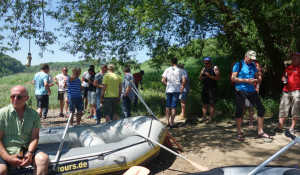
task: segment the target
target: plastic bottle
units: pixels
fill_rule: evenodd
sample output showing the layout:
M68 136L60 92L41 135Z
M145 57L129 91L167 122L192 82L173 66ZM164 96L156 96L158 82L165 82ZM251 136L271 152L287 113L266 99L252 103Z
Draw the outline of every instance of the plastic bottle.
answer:
M287 71L285 74L285 81L283 83L284 85L288 84L288 80Z

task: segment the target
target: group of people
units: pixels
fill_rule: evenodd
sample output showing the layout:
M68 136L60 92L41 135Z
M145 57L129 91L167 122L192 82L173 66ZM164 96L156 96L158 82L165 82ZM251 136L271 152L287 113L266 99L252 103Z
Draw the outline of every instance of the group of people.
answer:
M77 121L77 125L79 125L83 114L87 109L88 103L90 106L89 114L88 118L94 118L97 122L95 123L99 124L101 120L101 108L104 108L103 113L106 119L106 122L117 119L117 104L122 100L122 107L121 118L126 118L131 116L131 103L133 102L136 107L137 99L133 89L135 85L137 89L139 84L141 85L141 90L143 89L142 84L142 78L144 74L143 70L132 75L131 73L130 67L126 67L123 69L124 75L124 81L118 74L114 73L115 67L113 64L105 65L101 65L101 69L99 73L96 73L94 65L91 65L88 70L84 72L80 79L81 69L76 67L72 71L72 75L68 75L68 68L66 67L62 68L62 73L55 76L54 81L49 74L50 68L48 64L43 64L40 72L36 73L33 79L33 83L35 86L35 93L37 101L37 111L41 118L46 118L49 104L49 96L51 93L50 87L56 83L58 87L58 100L60 100L60 112L58 117L69 117L68 108L70 113L74 114L76 108L77 112L76 115ZM73 124L73 118L72 116L70 123Z
M36 166L35 174L47 174L49 162L48 155L37 148L39 136L39 130L41 126L40 120L44 108L48 109L50 90L51 83L49 74L50 68L48 64L43 64L39 73L35 74L33 81L35 85L35 93L37 101L37 112L26 105L29 98L27 88L21 85L14 86L11 90L11 104L5 107L0 110L0 174L7 174L9 167L21 167L31 165ZM134 92L140 83L142 89L142 79L144 71L131 75L129 66L123 69L124 75L123 81L119 74L114 73L115 67L113 64L101 65L101 71L96 74L93 66L79 78L81 74L81 69L76 67L72 71L72 76L67 74L68 68L64 67L61 73L54 78L54 82L58 85L58 100L60 100L60 111L59 118L68 115L67 111L74 114L77 109L77 123L79 126L83 110L85 106L83 101L86 100L90 105L90 115L97 119L97 123L100 123L100 118L101 106L103 105L106 121L117 120L117 104L122 100L122 111L121 118L126 118L131 116L131 103L137 99ZM258 133L258 137L272 139L263 129L263 125L265 109L261 102L258 92L262 80L261 67L255 65L256 55L255 51L249 50L245 55L244 59L234 64L231 79L235 84L236 108L235 119L237 130L237 139L243 142L244 138L242 130L242 125L245 103L246 99L257 109ZM189 77L182 63L177 64L178 60L174 57L171 61L172 66L166 69L162 75L162 83L166 85L166 113L167 125L171 128L179 127L174 122L176 114L177 103L180 101L181 107L181 113L178 118L186 118L185 102L189 91ZM286 68L281 79L284 83L283 93L280 105L279 122L278 126L273 130L276 132L282 132L284 122L290 111L292 116L292 124L289 130L293 135L300 111L300 52L291 54L292 65ZM217 92L217 82L220 78L220 71L218 67L213 65L210 57L206 57L202 60L205 66L201 71L199 78L203 83L202 97L203 109L203 116L201 120L211 122L214 114ZM207 120L206 113L208 106L210 106L210 115ZM73 124L73 117L70 122ZM65 108L65 114L62 112ZM85 83L89 84L84 86Z
M262 82L262 69L256 58L256 51L250 50L245 53L244 59L235 63L232 69L231 80L234 84L236 104L235 120L237 131L237 140L244 141L244 135L242 131L242 122L247 109L249 110L250 120L249 127L253 128L253 121L254 107L257 111L257 116L258 138L265 138L270 140L270 143L273 138L263 131L263 126L265 109L260 99L259 92L260 86ZM162 75L162 83L166 85L166 115L167 127L174 128L178 127L174 122L176 114L177 104L180 98L181 106L181 114L177 116L179 120L186 118L185 113L185 102L189 89L189 83L187 71L183 67L182 63L177 64L178 60L174 57L171 61L172 66L166 69ZM298 120L300 113L300 53L292 53L291 56L292 65L288 66L285 70L281 79L284 84L283 93L280 104L279 123L277 127L272 130L275 132L282 132L283 124L290 111L291 112L292 120L292 124L289 130L293 135L295 132L295 126ZM213 65L210 57L203 58L204 67L200 72L199 80L203 82L202 95L202 111L203 115L200 121L203 122L205 121L209 123L212 122L215 110L215 106L217 99L217 81L221 78L219 66ZM207 118L208 105L210 108L209 117Z

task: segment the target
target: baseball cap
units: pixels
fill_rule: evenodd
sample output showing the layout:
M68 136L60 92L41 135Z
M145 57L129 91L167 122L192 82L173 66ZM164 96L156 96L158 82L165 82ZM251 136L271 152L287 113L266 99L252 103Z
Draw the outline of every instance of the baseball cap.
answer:
M256 52L252 50L250 50L246 52L245 56L246 56L253 60L256 60Z
M107 68L110 69L114 69L115 68L114 64L108 64Z
M211 61L211 58L210 57L207 57L203 58L203 61Z

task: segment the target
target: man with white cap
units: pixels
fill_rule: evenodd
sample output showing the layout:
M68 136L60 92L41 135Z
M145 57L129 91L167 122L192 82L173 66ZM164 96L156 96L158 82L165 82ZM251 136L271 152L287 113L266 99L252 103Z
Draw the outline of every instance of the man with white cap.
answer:
M253 85L257 83L260 84L261 80L261 76L258 76L258 72L254 62L252 61L256 60L256 51L250 50L246 52L244 59L234 65L232 73L231 79L235 84L236 106L235 119L237 130L237 139L241 141L245 140L241 128L242 122L243 108L245 104L246 97L257 110L257 114L258 118L257 117L258 127L258 138L266 138L269 140L264 140L271 142L273 138L271 137L263 131L263 125L265 110L264 106L262 104L259 96Z

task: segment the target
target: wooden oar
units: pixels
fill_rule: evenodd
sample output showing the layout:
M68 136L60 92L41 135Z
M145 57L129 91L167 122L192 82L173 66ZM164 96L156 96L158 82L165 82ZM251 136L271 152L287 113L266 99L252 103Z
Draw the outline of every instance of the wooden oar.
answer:
M185 160L201 171L206 171L210 170L208 168L198 164L186 158L170 149L159 143L154 140L150 139L150 138L143 135L127 126L126 128L127 128L132 131L136 133L146 139L158 145L162 148L181 158Z

